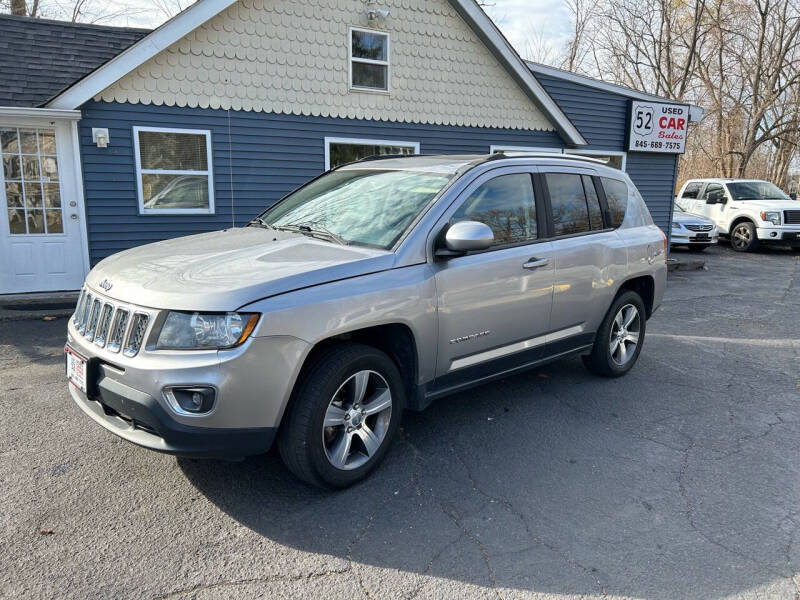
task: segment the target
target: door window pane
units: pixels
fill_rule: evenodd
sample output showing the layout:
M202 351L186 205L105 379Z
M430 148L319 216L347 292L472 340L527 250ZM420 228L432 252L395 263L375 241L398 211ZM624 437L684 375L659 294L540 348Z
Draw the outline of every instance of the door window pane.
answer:
M536 239L538 234L534 199L531 176L527 174L512 174L497 177L483 184L472 193L459 208L451 219L451 223L468 220L481 222L489 226L494 234L494 245L523 242Z
M682 198L696 199L698 196L701 187L701 183L689 183L685 188L682 195Z
M43 211L39 210L27 210L28 233L33 234L40 234L45 232Z
M58 181L58 171L56 157L42 157L41 161L42 181Z
M3 156L3 170L6 181L13 180L20 180L21 178L20 157L17 155Z
M55 155L56 151L55 146L55 136L53 131L39 130L39 152L42 154L48 154Z
M26 232L25 215L24 210L18 209L8 210L9 229L11 234L25 234Z
M628 192L627 185L623 182L619 180L604 177L601 179L603 186L611 219L610 226L616 228L621 225L626 215L628 202Z
M46 210L46 220L47 232L51 234L56 233L63 233L63 219L61 210L57 209L58 210Z
M28 130L22 129L19 130L20 152L24 154L37 154L38 150L35 130Z
M584 175L582 178L589 212L591 229L594 230L599 230L604 228L603 222L601 205L592 178Z
M589 214L583 186L580 175L553 173L547 173L545 177L550 197L555 235L559 236L585 232L590 230Z
M22 155L23 178L28 181L40 179L39 158L36 156L30 156Z
M22 184L20 183L10 182L12 183L6 183L5 189L6 193L6 200L8 208L22 208L24 205L22 193Z
M17 130L14 128L2 128L0 131L0 152L5 155L19 152L19 147Z
M46 208L61 208L61 203L59 185L56 183L46 183L43 185L44 191L44 203Z
M41 209L43 206L41 184L37 183L26 183L24 184L25 196L25 205L28 210L35 209Z

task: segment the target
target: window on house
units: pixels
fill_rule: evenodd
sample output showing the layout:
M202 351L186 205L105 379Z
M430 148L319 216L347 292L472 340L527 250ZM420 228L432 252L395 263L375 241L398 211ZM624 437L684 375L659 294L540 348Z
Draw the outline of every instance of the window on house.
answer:
M488 225L494 233L494 245L500 245L535 240L538 234L534 197L531 176L527 174L510 174L494 178L479 186L462 204L451 219L451 223L468 220L477 221Z
M214 212L213 181L211 162L211 131L134 127L134 139L140 214L210 214Z
M586 232L591 230L589 214L584 187L580 175L553 173L547 173L545 177L550 198L555 236L567 235Z
M374 156L391 155L410 155L419 154L420 146L418 142L382 140L326 138L326 170L352 162Z
M352 28L350 32L350 63L351 88L371 90L388 91L389 87L389 34L366 30Z

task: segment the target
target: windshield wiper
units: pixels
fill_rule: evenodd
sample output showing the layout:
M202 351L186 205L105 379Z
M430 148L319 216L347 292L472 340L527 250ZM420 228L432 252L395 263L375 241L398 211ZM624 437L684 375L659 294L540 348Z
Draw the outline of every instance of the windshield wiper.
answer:
M249 222L247 226L255 225L269 229L275 230L276 228L267 222L261 217L256 217Z
M294 223L278 226L274 226L275 229L282 230L291 231L309 235L335 242L341 245L349 245L349 242L319 224L312 222L304 222L300 223Z

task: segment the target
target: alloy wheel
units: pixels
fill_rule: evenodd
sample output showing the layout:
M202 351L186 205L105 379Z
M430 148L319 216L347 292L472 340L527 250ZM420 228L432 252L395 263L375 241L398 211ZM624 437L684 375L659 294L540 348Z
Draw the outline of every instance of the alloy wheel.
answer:
M737 248L746 248L752 243L752 236L749 228L744 225L739 225L734 230L731 239L732 244Z
M641 319L637 307L632 304L624 304L617 313L612 324L609 343L609 349L612 360L618 365L625 365L633 358L640 339Z
M386 379L379 373L369 370L362 370L349 377L336 391L330 401L326 412L322 430L323 444L326 456L331 465L338 469L347 470L355 469L365 464L380 448L387 434L392 415L392 394Z

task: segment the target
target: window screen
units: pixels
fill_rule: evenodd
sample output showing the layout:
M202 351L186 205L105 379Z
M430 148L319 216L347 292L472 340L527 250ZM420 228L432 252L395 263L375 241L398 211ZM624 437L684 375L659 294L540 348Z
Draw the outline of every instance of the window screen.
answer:
M586 232L591 230L589 215L584 188L580 175L573 174L547 173L545 177L550 197L554 228L554 235L558 236Z
M489 226L493 231L495 245L523 242L536 239L538 234L532 181L530 174L511 174L497 177L482 184L467 198L451 219L451 223L467 220L479 221Z
M628 201L628 192L627 185L622 181L604 177L602 180L603 188L605 193L611 219L611 223L609 225L616 228L620 226L624 220L627 209Z

